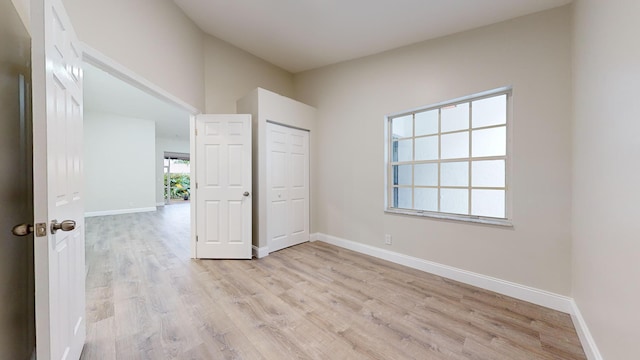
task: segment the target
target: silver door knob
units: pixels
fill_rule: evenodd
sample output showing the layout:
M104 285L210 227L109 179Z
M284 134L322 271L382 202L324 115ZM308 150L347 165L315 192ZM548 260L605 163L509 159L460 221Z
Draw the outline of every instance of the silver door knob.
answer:
M245 191L243 194L243 196L247 197L251 194L249 192Z
M33 225L29 224L21 224L14 226L12 229L12 234L16 236L25 236L30 234L33 233L33 229L34 229Z
M75 229L76 223L75 221L71 220L65 220L60 223L57 222L57 220L52 220L51 225L51 233L54 234L59 230L66 231L71 231Z

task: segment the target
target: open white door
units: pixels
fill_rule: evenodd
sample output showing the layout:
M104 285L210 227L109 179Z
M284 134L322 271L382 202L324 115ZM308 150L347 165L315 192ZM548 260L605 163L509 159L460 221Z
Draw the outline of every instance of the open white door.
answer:
M79 359L84 344L86 328L85 311L85 284L84 217L82 183L83 179L82 148L83 129L82 74L80 52L75 34L60 0L33 0L31 4L33 91L34 209L36 226L35 243L36 348L38 360Z
M251 156L251 115L197 115L196 120L196 214L196 257L214 259L252 259L252 204L251 193L252 189Z

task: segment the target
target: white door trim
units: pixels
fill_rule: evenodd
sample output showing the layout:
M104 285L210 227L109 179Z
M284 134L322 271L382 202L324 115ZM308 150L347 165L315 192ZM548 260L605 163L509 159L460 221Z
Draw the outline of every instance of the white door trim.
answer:
M270 120L265 121L269 124L272 124L288 128L303 131L311 133L309 132L312 132L308 129L294 126L283 123L278 122Z
M191 181L190 202L190 229L191 227L190 236L190 256L193 260L197 258L197 207L198 193L195 181ZM196 114L190 116L190 155L191 159L190 174L190 179L196 179L196 167L197 155L196 150L197 146L196 141Z

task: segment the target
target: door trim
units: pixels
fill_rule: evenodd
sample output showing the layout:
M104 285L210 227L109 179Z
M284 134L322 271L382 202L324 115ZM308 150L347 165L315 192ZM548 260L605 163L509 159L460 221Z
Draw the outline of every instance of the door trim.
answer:
M288 128L297 130L304 131L310 133L312 132L308 129L303 128L290 125L283 123L278 122L270 120L265 121L269 124L272 124Z

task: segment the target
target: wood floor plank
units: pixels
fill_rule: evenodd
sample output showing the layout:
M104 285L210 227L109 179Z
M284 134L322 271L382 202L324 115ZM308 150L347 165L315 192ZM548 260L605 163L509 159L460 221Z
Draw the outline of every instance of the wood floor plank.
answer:
M88 218L86 222L87 255L87 341L81 359L186 359L275 359L480 359L501 360L556 359L579 360L586 359L570 317L562 313L323 243L307 243L278 251L260 260L193 260L189 258L189 207L186 203L162 207L155 212Z

